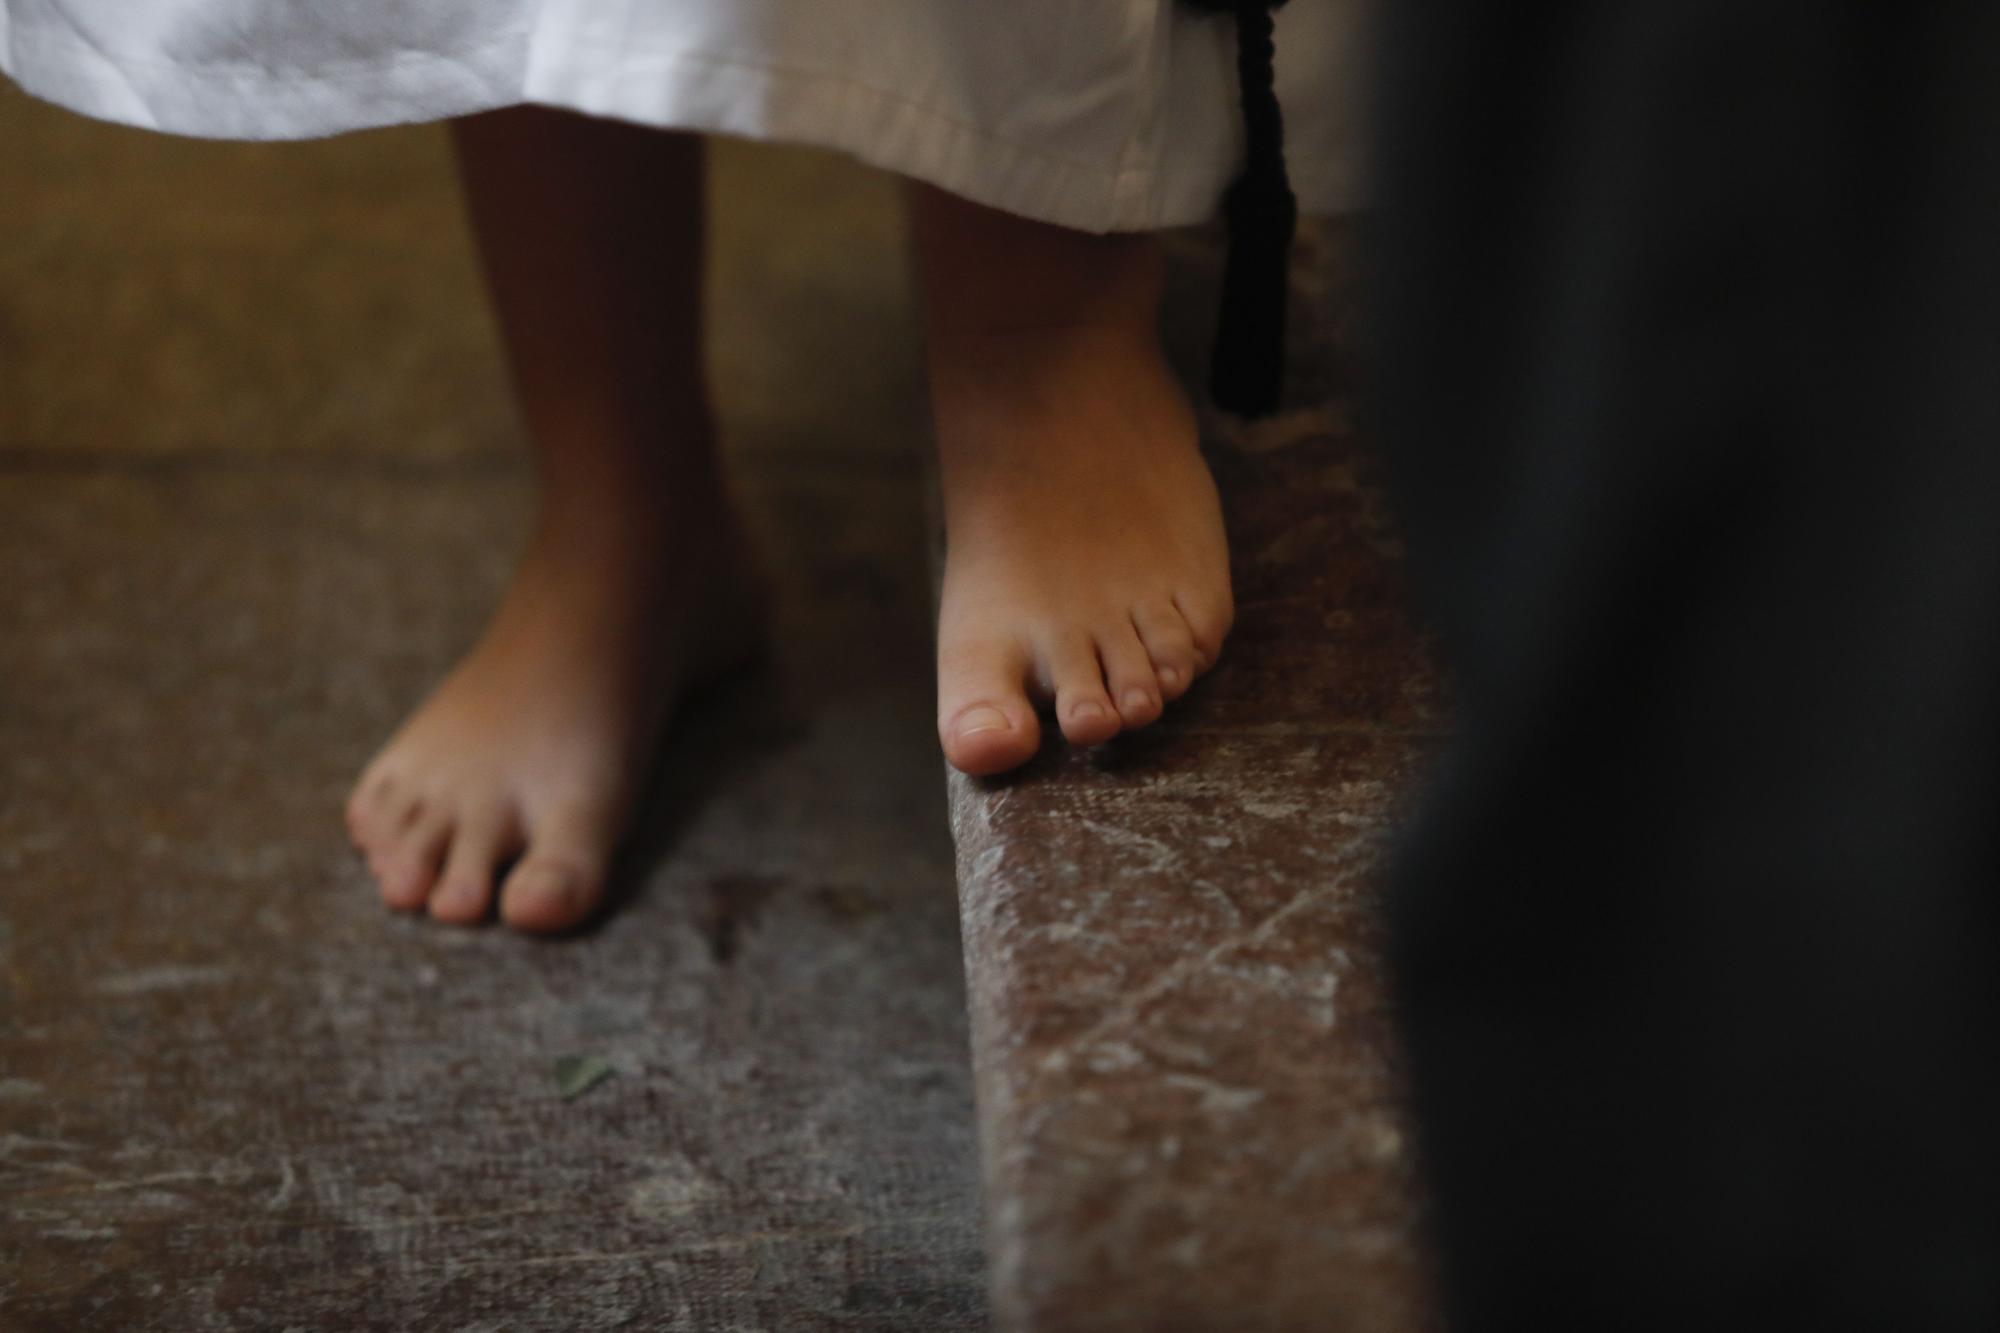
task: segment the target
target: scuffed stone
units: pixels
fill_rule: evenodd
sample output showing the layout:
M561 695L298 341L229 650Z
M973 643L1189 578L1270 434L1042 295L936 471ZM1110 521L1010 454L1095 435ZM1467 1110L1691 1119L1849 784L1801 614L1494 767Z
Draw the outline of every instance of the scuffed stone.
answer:
M1235 556L1238 620L1222 664L1155 727L1081 755L1053 740L1029 770L998 782L951 778L997 1321L1007 1330L1321 1330L1404 1333L1427 1320L1411 1192L1373 929L1374 895L1387 831L1422 744L1438 729L1439 704L1420 641L1403 619L1395 547L1365 455L1347 433L1340 371L1339 236L1315 231L1306 245L1293 347L1304 404L1266 423L1209 422L1210 459L1223 493ZM1198 349L1202 278L1213 274L1212 252L1196 237L1184 240L1168 328L1182 349Z

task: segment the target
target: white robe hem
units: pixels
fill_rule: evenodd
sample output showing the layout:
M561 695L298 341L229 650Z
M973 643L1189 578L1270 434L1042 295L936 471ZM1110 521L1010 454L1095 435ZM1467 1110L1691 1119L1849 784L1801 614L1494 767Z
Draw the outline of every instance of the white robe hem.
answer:
M986 205L1064 226L1097 232L1155 229L1200 223L1212 215L1221 184L1214 165L1181 171L1155 161L1110 170L995 137L930 106L834 74L769 67L697 51L618 50L615 63L573 58L581 47L604 48L581 34L513 33L451 57L420 50L304 70L244 62L198 65L110 55L68 33L7 27L7 10L0 5L0 68L30 94L94 118L183 136L243 140L306 139L395 124L434 121L527 102L658 127L796 143L841 151L877 167L923 181ZM1344 213L1357 203L1351 161L1299 159L1295 153L1288 164L1305 213Z

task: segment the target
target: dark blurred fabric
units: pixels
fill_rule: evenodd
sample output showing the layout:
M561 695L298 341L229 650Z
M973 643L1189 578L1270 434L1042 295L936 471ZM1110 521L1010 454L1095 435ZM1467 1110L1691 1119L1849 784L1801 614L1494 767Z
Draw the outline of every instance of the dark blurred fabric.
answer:
M1455 1329L2000 1329L2000 932L1996 932L2000 766L2000 5L1654 0L1532 5L1432 0L1383 6L1371 303L1377 417L1421 603L1456 680L1459 726L1403 848L1392 899L1391 949L1450 1316Z

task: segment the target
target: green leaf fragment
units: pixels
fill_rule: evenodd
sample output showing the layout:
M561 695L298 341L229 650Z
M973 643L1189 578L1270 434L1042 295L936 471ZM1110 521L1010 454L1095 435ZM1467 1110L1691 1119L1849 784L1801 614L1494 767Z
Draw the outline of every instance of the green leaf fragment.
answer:
M557 1089L564 1100L572 1100L582 1095L613 1075L617 1071L603 1056L592 1055L562 1057L554 1062L553 1075Z

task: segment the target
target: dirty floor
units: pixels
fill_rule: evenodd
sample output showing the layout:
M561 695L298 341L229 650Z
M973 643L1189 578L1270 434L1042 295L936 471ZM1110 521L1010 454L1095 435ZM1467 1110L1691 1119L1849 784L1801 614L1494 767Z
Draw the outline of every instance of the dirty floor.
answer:
M556 943L439 927L381 911L339 825L346 785L380 740L477 631L525 531L530 485L437 128L398 129L297 146L197 144L87 123L0 91L0 1326L8 1329L411 1328L975 1328L985 1324L975 1140L945 794L931 730L920 394L889 183L818 155L728 147L716 155L715 356L733 460L780 579L779 649L758 677L698 699L665 754L616 917L589 935Z

